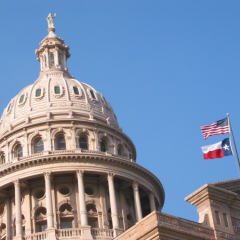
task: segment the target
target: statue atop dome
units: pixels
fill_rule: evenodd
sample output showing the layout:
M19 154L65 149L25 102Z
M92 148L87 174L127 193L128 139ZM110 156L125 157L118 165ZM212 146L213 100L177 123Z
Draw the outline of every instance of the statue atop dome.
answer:
M57 14L55 11L54 16L53 18L52 13L49 13L48 17L46 19L48 23L48 28L51 29L49 28L54 28L54 17L55 19Z

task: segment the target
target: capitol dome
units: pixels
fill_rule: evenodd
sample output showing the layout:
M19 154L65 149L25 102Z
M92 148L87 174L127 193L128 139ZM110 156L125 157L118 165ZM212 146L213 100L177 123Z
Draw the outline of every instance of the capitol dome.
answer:
M114 112L109 102L92 87L85 83L80 82L70 75L67 68L67 60L70 56L69 47L65 45L64 41L55 34L53 17L50 13L48 17L48 35L40 42L40 47L36 52L41 69L38 79L31 85L22 90L12 99L4 110L1 118L0 129L0 240L19 240L60 240L65 239L100 240L111 240L125 231L153 211L162 209L165 197L162 185L156 176L146 169L136 163L136 150L132 141L122 130L119 126Z
M70 56L69 51L69 47L64 45L64 41L55 34L53 29L51 29L47 37L46 36L40 44L40 49L36 51L41 67L40 77L31 85L26 87L16 96L10 101L3 113L1 119L0 136L2 136L10 129L22 127L26 124L37 121L40 122L46 121L46 118L50 120L59 119L79 119L89 121L99 121L112 127L119 130L119 127L116 116L110 104L103 95L99 93L92 87L85 83L82 83L78 81L68 73L67 64L67 60ZM47 57L47 52L49 56Z

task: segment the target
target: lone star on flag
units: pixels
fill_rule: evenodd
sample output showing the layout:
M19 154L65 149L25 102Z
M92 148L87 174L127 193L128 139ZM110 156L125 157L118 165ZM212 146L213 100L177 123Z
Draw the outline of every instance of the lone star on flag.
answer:
M224 147L222 147L226 150L229 150L229 147L226 143Z

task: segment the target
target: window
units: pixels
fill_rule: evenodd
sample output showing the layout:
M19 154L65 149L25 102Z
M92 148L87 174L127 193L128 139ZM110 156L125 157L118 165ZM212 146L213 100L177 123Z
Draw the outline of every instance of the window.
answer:
M220 224L220 220L219 213L218 211L215 211L215 213L217 224L221 225Z
M47 59L45 54L44 58L45 68L47 65Z
M41 88L37 89L36 88L35 97L40 97L41 95L42 90L41 92L42 89Z
M121 156L122 156L122 150L119 146L118 151L118 155Z
M11 109L11 104L10 102L7 108L7 114Z
M79 95L81 95L79 93L79 89L77 87L73 87L74 93L74 94Z
M94 90L90 90L91 97L94 99L96 99L95 95L93 91Z
M19 104L23 103L25 96L25 94L24 94L22 95L21 95L19 100Z
M60 94L60 87L59 86L55 86L54 89L55 94Z
M225 226L228 227L229 226L228 223L227 215L224 213L223 212L223 217Z
M3 153L2 153L0 157L0 164L4 164L5 162L5 157Z
M54 66L54 53L50 53L50 66Z
M98 219L94 218L88 218L88 224L93 228L98 228Z
M61 67L62 67L62 54L60 53L58 53L58 62Z
M106 145L104 141L101 141L100 146L101 152L106 152L107 148L106 150Z
M44 232L47 228L47 223L42 223L44 224L39 224L39 232Z
M66 146L65 139L64 137L59 137L57 140L57 149L60 150L66 150Z
M64 220L61 220L61 229L65 229L72 228L72 220L66 220L68 219Z
M85 137L80 137L79 142L79 144L80 148L84 149L88 149L88 145L87 140Z
M17 156L18 158L23 157L23 150L21 146L17 149Z
M42 140L40 139L36 141L35 146L35 153L38 153L43 151L44 149L44 144Z

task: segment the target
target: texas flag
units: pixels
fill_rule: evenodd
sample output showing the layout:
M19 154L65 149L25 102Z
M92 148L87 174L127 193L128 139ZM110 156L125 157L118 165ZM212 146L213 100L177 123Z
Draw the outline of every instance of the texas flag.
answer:
M227 138L222 141L215 144L210 145L202 147L202 150L204 154L203 157L205 159L209 159L222 158L226 156L233 155L233 152L231 146L230 138Z

